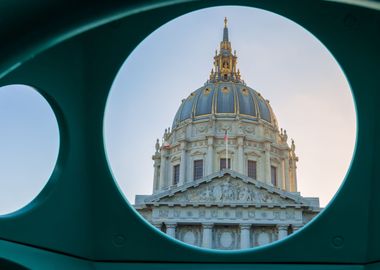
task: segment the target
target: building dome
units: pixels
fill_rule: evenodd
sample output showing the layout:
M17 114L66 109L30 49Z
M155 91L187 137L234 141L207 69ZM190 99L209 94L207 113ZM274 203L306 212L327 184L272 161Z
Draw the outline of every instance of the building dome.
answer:
M171 128L165 129L161 145L158 138L156 142L155 152L152 157L155 162L154 193L169 189L175 186L179 187L220 171L224 169L228 169L272 186L291 192L297 192L296 169L296 163L298 158L295 154L295 146L293 141L289 147L287 131L279 128L277 121L269 102L257 91L247 86L241 78L240 71L237 67L237 58L236 51L233 51L228 36L227 20L225 20L223 35L219 50L215 52L213 67L207 80L203 86L191 93L187 98L183 100L175 116Z
M224 81L216 83L208 82L202 87L191 93L187 98L183 100L181 105L176 114L173 122L172 129L182 125L180 123L185 123L190 119L194 121L210 118L218 119L235 118L257 121L260 119L273 126L277 126L277 122L269 103L269 101L264 99L261 94L246 85L242 82Z
M211 118L209 120L234 118L255 121L262 120L276 129L278 128L276 119L270 106L269 101L264 99L261 94L246 85L241 78L240 71L237 67L237 58L236 51L232 52L232 48L228 36L227 20L225 20L225 26L223 30L223 39L220 44L219 52L215 51L214 62L214 67L211 71L209 78L204 86L191 93L187 98L183 100L176 114L172 126L172 130L184 123Z

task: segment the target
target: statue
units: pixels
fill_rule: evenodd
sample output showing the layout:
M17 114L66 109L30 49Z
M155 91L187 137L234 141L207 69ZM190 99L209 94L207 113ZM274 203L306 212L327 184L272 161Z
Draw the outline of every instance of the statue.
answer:
M291 149L292 153L295 153L295 144L293 138L291 141Z
M284 128L283 138L283 140L286 144L288 137L286 130Z
M159 140L158 138L157 138L155 146L156 154L158 152L160 147Z

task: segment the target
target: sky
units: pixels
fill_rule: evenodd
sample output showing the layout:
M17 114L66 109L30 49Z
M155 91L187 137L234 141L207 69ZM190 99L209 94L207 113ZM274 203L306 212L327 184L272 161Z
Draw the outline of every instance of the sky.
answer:
M212 67L213 57L222 37L224 16L228 17L229 36L233 49L237 51L238 64L243 80L269 100L281 128L285 128L290 138L294 138L299 159L298 166L298 188L302 196L319 197L322 207L326 205L334 195L343 181L349 167L355 145L356 119L354 104L347 79L332 55L315 37L300 26L281 16L259 9L240 7L217 7L192 12L167 23L148 36L131 54L120 69L111 89L105 110L104 125L104 143L111 172L120 189L132 205L136 194L151 194L153 183L153 157L156 138L161 138L165 129L170 126L182 100L205 83ZM54 168L59 149L59 131L56 119L50 106L38 92L29 87L16 85L0 88L0 215L15 211L30 202L46 184Z
M0 215L10 213L26 205L35 198L45 185L50 177L55 166L57 160L59 148L59 131L57 121L52 109L46 100L36 91L31 87L23 85L13 85L0 88Z

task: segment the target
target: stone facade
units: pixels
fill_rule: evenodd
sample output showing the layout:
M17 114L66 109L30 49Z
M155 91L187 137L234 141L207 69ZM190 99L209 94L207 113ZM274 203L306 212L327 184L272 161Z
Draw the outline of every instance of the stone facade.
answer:
M293 139L289 147L287 131L279 128L277 120L269 103L261 94L249 87L241 80L240 72L236 67L236 53L232 54L231 44L228 39L227 21L226 20L220 50L214 58L214 68L204 86L191 93L188 98L183 100L173 122L173 127L165 130L162 143L157 139L155 152L152 158L154 162L153 191L152 195L136 195L135 208L152 224L169 235L189 244L207 248L230 250L260 246L283 238L303 226L320 211L318 198L304 198L297 190L297 157Z
M224 169L207 177L152 195L137 195L135 208L151 223L171 236L190 244L208 248L226 249L234 249L247 248L265 244L281 239L304 225L308 220L304 219L308 215L316 215L319 211L319 204L317 198L304 198L297 193L288 192L240 174L231 170Z

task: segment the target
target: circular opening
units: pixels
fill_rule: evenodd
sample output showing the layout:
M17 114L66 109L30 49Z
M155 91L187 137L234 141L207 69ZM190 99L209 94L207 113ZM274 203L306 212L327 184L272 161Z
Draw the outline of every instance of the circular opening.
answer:
M16 211L29 203L37 196L47 183L53 171L57 160L59 148L59 131L57 121L53 111L48 103L36 90L29 86L23 85L9 85L0 88L0 125L1 129L0 140L0 214L7 214Z
M178 17L156 30L137 47L121 67L110 92L105 113L105 145L110 167L119 186L135 209L150 223L168 235L189 244L210 249L234 250L262 246L285 238L304 226L326 206L338 189L349 167L355 145L356 119L354 104L348 82L335 59L315 37L299 25L281 16L260 9L240 7L219 7L200 10Z

